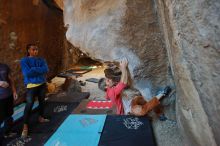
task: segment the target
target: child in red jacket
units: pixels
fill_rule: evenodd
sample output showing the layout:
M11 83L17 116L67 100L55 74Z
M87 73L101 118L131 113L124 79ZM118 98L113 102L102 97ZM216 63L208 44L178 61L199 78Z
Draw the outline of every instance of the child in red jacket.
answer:
M147 101L140 95L141 96L136 96L131 99L129 99L125 102L129 103L129 106L125 105L124 98L122 100L122 94L124 90L128 85L129 80L128 79L128 63L127 59L122 59L124 60L120 61L120 66L121 74L117 73L115 73L114 69L110 68L105 69L104 71L105 75L106 91L106 98L111 100L116 106L116 113L119 115L127 114L131 114L139 116L141 116L145 115L154 108L160 104L159 100L170 92L170 87L166 87L163 92L154 97L149 101Z

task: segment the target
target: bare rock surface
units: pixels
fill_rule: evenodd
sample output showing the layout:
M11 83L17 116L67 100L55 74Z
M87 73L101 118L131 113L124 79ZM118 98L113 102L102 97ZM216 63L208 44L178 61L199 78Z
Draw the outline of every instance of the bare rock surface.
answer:
M158 0L157 3L159 15L165 38L165 40L172 71L174 76L177 90L177 118L182 132L190 145L220 145L220 122L219 124L220 116L220 107L219 109L220 99L219 93L220 87L220 28L220 2L217 0L203 0L193 1L189 0L176 2L169 0Z

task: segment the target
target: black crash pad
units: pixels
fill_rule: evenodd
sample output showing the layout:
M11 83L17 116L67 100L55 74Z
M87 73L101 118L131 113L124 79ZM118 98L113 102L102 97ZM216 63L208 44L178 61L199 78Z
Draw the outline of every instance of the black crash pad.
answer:
M100 141L99 142L99 146L156 146L152 129L151 124L148 118L147 117L143 117L127 116L108 115L105 122L105 125L102 132Z

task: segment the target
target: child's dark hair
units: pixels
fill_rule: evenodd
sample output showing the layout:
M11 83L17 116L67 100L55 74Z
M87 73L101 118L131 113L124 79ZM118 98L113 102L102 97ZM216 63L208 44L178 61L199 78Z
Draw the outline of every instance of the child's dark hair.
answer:
M32 46L36 46L36 44L32 43L28 44L27 44L26 48L26 52L27 54L25 55L30 56L29 52L28 51Z
M110 68L108 68L104 70L105 77L112 80L112 81L117 83L118 82L120 81L121 76L121 72L118 72Z

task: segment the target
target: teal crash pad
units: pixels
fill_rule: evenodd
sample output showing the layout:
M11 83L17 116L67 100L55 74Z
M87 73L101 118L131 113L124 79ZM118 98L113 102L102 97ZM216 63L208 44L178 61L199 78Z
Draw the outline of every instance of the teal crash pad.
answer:
M57 145L66 146L72 145L70 146L97 146L99 142L102 130L103 130L104 125L106 117L106 115L71 115L67 117L67 118L58 129L50 138L46 143L45 146L53 146Z

